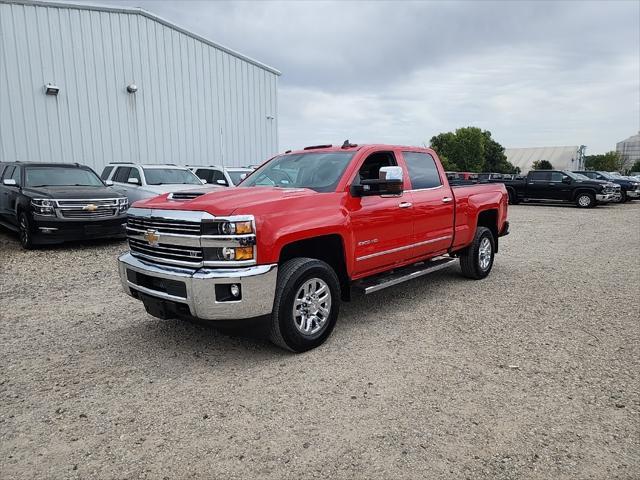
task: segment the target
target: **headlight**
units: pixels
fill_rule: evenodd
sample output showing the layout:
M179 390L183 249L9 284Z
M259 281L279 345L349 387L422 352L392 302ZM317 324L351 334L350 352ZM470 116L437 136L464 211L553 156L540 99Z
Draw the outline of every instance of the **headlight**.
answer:
M48 199L32 199L31 204L35 213L39 215L50 216L55 216L55 201Z
M203 223L202 229L203 235L225 235L229 236L234 235L245 235L254 233L253 224L251 221L240 221L236 222L232 221L226 221L220 222Z
M128 198L122 198L118 199L118 212L121 213L126 212L129 206L129 203Z

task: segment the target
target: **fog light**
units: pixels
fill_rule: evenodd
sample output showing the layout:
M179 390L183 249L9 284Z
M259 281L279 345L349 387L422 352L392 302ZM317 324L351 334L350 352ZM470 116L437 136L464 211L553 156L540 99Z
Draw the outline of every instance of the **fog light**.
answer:
M226 247L222 248L222 255L225 260L234 260L235 258L235 249L230 247Z
M232 284L230 287L230 292L233 297L239 297L240 293L240 287L236 284Z

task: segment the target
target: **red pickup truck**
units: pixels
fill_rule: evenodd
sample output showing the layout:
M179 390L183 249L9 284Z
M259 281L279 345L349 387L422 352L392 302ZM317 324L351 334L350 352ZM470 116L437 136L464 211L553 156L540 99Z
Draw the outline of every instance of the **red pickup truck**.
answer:
M341 301L350 300L353 292L368 293L439 270L459 258L463 276L475 279L486 278L492 267L500 236L508 234L508 195L503 184L490 184L450 187L439 159L432 149L386 145L352 145L347 142L341 147L321 145L275 156L247 177L237 188L211 192L176 192L135 203L128 213L127 232L131 251L119 257L119 272L126 293L142 301L149 314L161 318L196 318L215 321L269 316L271 341L287 349L300 353L323 343L335 326Z

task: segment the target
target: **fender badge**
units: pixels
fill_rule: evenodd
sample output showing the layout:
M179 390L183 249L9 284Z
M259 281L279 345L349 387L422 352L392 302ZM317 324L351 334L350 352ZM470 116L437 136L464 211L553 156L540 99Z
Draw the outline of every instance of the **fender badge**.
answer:
M149 243L150 246L157 247L159 242L160 236L158 235L156 230L148 229L144 235L145 240Z

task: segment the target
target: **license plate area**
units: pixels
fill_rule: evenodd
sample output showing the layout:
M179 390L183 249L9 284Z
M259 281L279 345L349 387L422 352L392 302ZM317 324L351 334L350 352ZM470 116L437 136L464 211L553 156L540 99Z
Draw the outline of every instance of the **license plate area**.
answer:
M146 274L129 269L127 269L127 279L132 283L151 290L177 297L187 299L187 290L185 282L147 275Z

